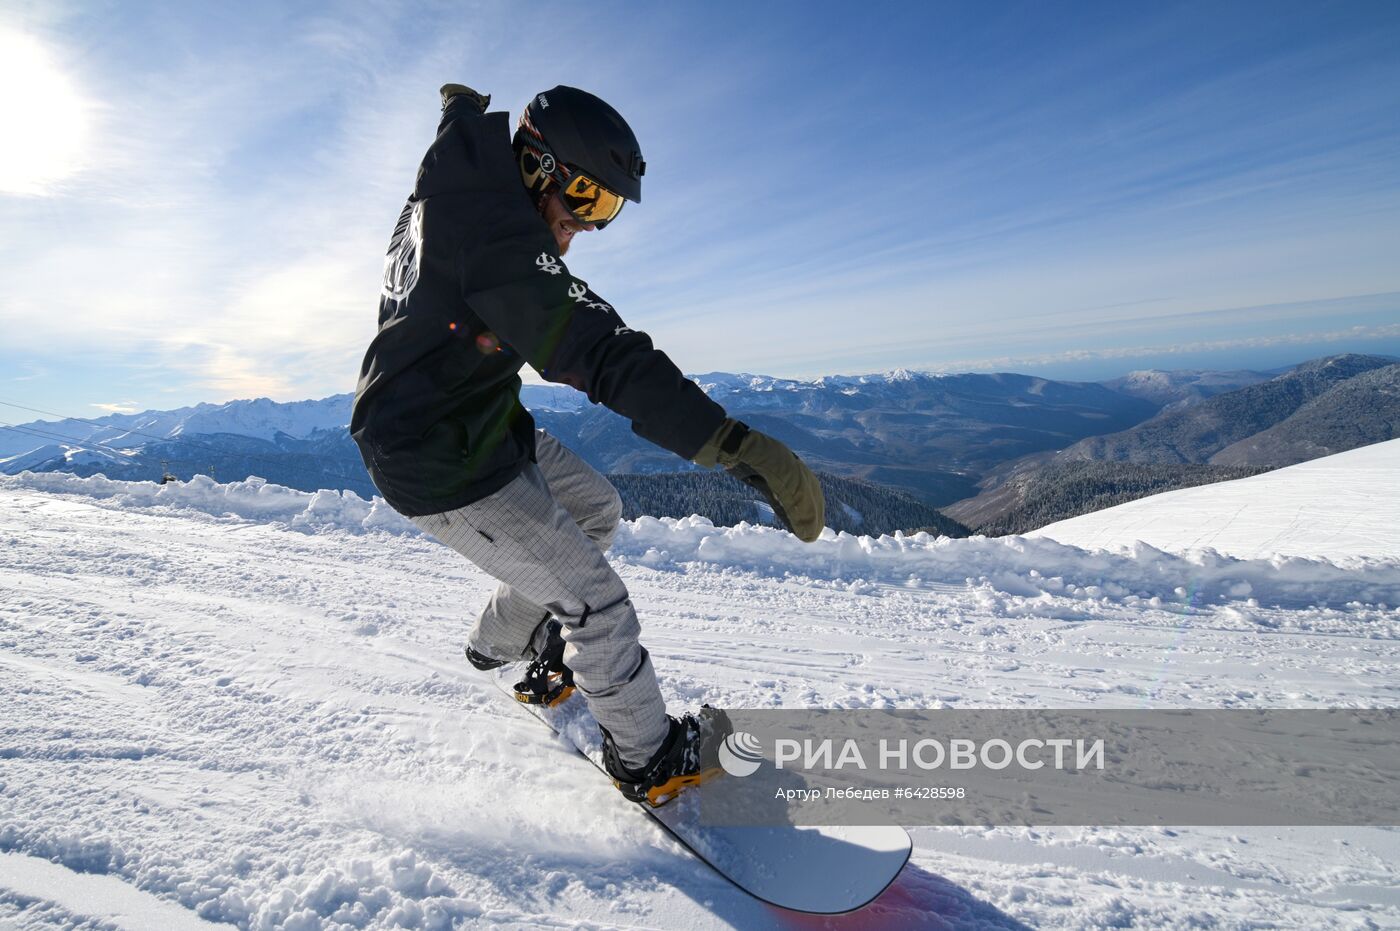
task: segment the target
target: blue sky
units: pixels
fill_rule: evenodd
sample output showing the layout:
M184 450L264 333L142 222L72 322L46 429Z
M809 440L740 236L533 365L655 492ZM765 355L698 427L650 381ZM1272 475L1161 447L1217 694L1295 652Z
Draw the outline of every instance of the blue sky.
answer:
M1144 367L1270 367L1342 350L1400 354L1400 8L1398 3L540 4L500 3L178 4L19 2L0 9L0 122L18 128L0 156L0 399L80 415L264 395L285 401L351 390L373 326L384 248L438 116L437 86L459 80L488 93L514 117L531 94L563 82L595 91L628 116L649 160L643 199L606 230L577 238L569 265L689 372L728 370L798 377L888 370L1019 371L1093 380ZM0 407L0 421L33 417Z

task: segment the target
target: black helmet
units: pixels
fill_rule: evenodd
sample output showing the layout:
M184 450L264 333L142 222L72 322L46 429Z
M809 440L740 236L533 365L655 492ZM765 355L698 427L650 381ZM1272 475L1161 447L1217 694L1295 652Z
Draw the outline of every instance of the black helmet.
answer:
M600 98L576 88L561 85L536 95L521 115L514 142L524 181L538 200L554 184L577 174L585 175L622 198L640 203L640 186L645 164L635 135L620 114ZM565 170L561 177L555 171L561 164Z

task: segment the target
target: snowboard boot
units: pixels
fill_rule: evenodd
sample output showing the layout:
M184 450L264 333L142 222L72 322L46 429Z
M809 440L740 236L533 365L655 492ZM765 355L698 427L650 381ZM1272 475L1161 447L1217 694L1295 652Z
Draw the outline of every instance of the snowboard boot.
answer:
M477 651L469 643L464 650L465 656L474 668L479 671L489 671L494 670L513 661L497 659ZM540 623L536 628L536 634L549 622L551 615L546 613ZM536 652L532 644L529 648L529 653L534 656Z
M547 620L547 638L544 646L529 664L521 681L514 685L515 698L522 703L555 706L567 699L574 692L573 673L563 662L565 643L562 637L562 628L558 620Z
M608 732L604 729L603 754L604 768L627 799L657 808L670 801L686 788L697 786L721 774L718 758L718 744L733 730L724 712L703 706L700 716L688 713L679 718L668 716L670 731L661 746L647 763L639 769L632 769L623 763Z

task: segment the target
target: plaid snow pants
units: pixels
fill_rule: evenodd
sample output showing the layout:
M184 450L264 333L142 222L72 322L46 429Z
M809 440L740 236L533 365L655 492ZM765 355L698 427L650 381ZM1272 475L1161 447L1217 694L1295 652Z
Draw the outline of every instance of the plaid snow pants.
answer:
M605 557L621 516L621 501L615 489L603 476L542 430L537 432L536 460L509 484L492 495L456 510L411 518L418 526L501 582L469 634L469 646L485 655L511 662L530 657L543 643L543 619L550 613L561 622L566 643L564 659L597 722L609 731L626 765L642 766L660 746L668 731L664 703L648 653L639 643L640 625L626 588Z

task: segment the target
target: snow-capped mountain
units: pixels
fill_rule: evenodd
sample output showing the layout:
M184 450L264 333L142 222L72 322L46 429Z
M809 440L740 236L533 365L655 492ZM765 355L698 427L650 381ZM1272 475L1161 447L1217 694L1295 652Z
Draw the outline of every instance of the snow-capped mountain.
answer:
M58 442L45 444L0 460L0 470L12 474L27 471L61 471L79 474L93 474L104 470L120 472L130 467L134 458L139 455L140 447L124 450L93 445L89 446Z
M205 435L231 435L271 441L279 434L303 440L319 431L339 429L348 423L352 395L342 394L323 399L282 403L264 398L234 401L218 405L206 403L168 411L149 411L133 414L112 414L97 418L36 421L0 431L0 460L46 445L67 443L97 449L137 449L155 441Z
M46 445L86 445L99 454L102 448L135 449L153 441L205 435L229 435L271 440L280 434L302 440L318 432L343 428L349 423L353 393L344 393L317 400L278 403L266 398L232 401L221 404L202 404L170 410L112 414L94 418L33 421L0 431L0 460L36 450ZM839 377L808 382L716 372L694 377L709 394L722 402L748 396L753 406L762 406L765 400L751 401L754 396L764 399L775 396L791 405L800 404L799 394L820 392L824 385L867 385L873 388L908 377L907 373L896 372L886 376ZM531 411L547 413L575 413L590 407L587 397L571 387L548 384L527 384L522 387L522 400Z
M874 403L887 398L907 394L910 388L921 382L930 382L955 376L936 373L922 373L904 369L896 369L886 373L850 376L834 375L807 380L787 379L744 373L737 374L714 372L691 376L708 395L723 405L736 402L748 409L793 409L821 403L822 396L834 392L847 396L861 396Z
M1245 370L1222 372L1206 370L1153 370L1132 371L1125 376L1103 383L1112 389L1159 404L1164 412L1189 407L1213 396L1267 380L1277 374Z
M1157 412L1155 404L1091 383L1062 382L1015 374L922 374L900 371L877 376L829 377L808 381L716 373L697 376L702 388L733 415L781 439L819 470L895 487L935 507L971 495L982 473L1007 459L1042 450L1057 450L1081 438L1139 423ZM536 420L604 472L651 472L676 470L676 458L633 435L627 423L601 408L587 407L573 414L537 414Z
M34 472L0 480L0 692L9 697L0 724L0 926L61 927L376 929L470 927L792 928L795 919L735 892L621 800L611 785L461 659L463 633L495 583L382 505L334 491L304 492L259 482L149 484ZM1400 683L1400 557L1400 500L1393 443L1207 490L1243 518L1228 529L1219 509L1182 492L1097 515L1099 551L1044 538L853 537L828 533L811 546L770 528L717 528L700 519L625 522L610 553L635 600L669 706L776 708L1346 708L1391 706ZM1400 927L1400 834L1389 828L1186 827L912 828L914 857L894 885L868 909L820 925L961 930ZM1294 525L1299 507L1334 529L1367 528L1336 561L1332 541ZM1131 545L1141 535L1166 549Z

